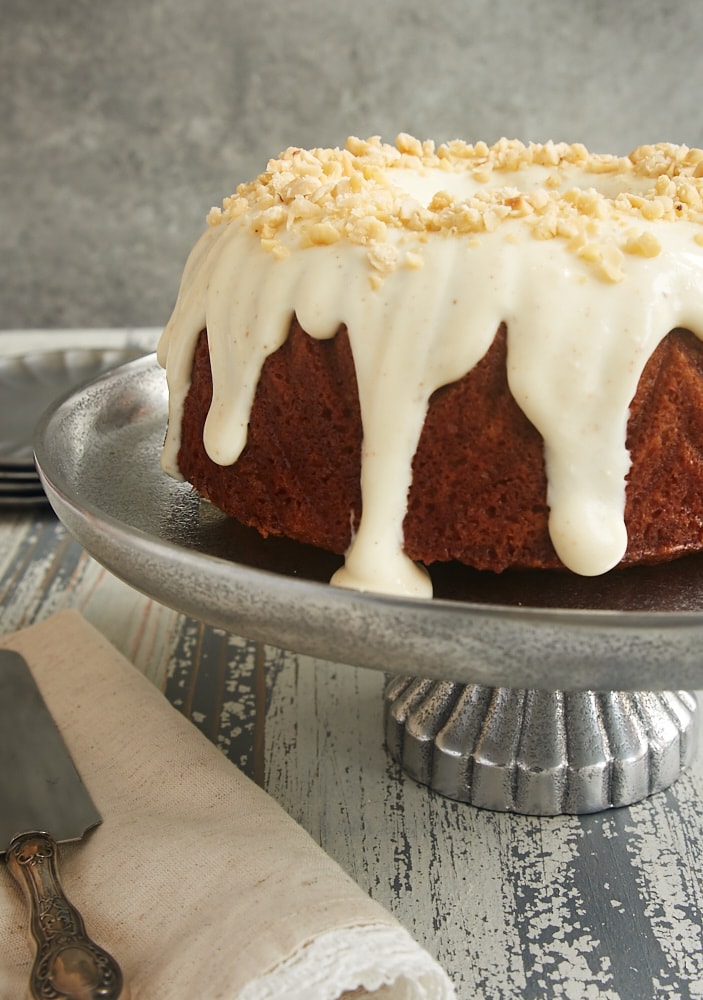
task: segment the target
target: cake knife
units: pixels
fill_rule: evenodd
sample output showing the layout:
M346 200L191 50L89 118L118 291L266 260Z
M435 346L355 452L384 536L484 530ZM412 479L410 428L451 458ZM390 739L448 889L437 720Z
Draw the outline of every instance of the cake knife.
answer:
M37 948L30 979L31 996L59 1000L126 1000L122 972L112 956L88 938L81 915L64 894L58 873L58 842L77 841L102 821L84 785L24 658L16 652L0 650L0 855L5 854L8 868L24 892L30 911L30 929Z

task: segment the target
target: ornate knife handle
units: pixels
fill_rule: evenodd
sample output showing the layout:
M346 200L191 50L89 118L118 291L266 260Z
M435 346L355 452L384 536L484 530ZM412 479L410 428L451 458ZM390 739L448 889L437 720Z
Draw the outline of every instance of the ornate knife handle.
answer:
M47 833L31 832L14 838L7 852L7 863L10 871L22 888L30 907L32 936L38 946L30 980L31 995L38 1000L126 1000L121 970L111 955L94 943L87 935L82 917L65 896L60 885L57 861L57 845Z

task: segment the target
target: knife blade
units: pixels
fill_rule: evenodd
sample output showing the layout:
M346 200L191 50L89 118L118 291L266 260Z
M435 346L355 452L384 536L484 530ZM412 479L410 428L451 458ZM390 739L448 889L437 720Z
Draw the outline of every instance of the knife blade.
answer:
M32 997L65 1000L125 1000L123 974L113 957L89 938L80 912L68 901L60 882L58 863L58 843L77 841L102 821L23 657L14 651L0 650L0 856L5 855L9 870L22 889L30 910L30 930L37 949L29 981Z

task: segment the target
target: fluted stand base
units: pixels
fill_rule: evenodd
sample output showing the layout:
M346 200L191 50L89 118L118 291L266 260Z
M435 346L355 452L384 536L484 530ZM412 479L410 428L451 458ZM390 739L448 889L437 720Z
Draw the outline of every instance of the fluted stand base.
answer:
M696 698L691 692L557 692L508 689L404 677L391 679L385 694L385 734L389 752L413 778L448 797L493 810L535 815L582 814L630 804L671 785L694 754Z

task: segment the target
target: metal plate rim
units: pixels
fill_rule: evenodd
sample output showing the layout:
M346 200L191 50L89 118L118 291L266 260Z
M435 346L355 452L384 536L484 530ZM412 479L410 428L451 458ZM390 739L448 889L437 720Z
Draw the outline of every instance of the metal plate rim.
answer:
M131 433L156 414L166 420L165 377L153 354L128 363L50 405L38 424L34 446L36 463L50 502L65 525L96 559L156 600L242 635L342 662L393 670L401 657L407 671L484 682L494 673L495 683L552 687L637 686L638 675L646 686L662 687L657 667L646 667L652 641L657 648L670 641L674 657L683 651L688 664L677 673L689 680L703 678L703 664L698 668L690 657L703 636L703 609L679 611L622 611L473 604L440 599L426 600L345 591L316 581L288 577L187 548L176 539L141 529L127 518L114 515L105 499L108 491L97 484L99 503L91 499L75 470L81 447L95 454L101 445L114 447L115 425L110 409L115 399L132 398L134 414L119 417ZM200 591L196 596L161 588L152 576L160 565L164 574L191 572ZM538 643L540 631L546 643L544 655L534 650L501 668L507 648L527 632ZM238 601L251 600L251 616L240 606L229 615L212 582L231 588ZM139 497L139 502L160 505L185 485L169 483L162 488L157 483L153 497ZM486 664L461 664L463 641L468 657L485 651L496 640L499 648ZM555 658L579 661L574 677L554 675ZM299 633L312 621L324 624L326 643ZM82 441L65 439L60 430L65 419L82 429ZM386 647L370 656L361 650L365 638ZM268 629L259 620L267 600L273 613ZM621 670L629 655L639 662L637 673ZM338 615L335 638L323 618ZM392 632L400 626L412 632L403 639ZM437 652L437 663L430 663L433 645ZM456 630L456 642L448 641L451 630ZM301 607L313 613L300 618ZM665 685L675 682L670 672ZM629 653L622 646L635 643Z

